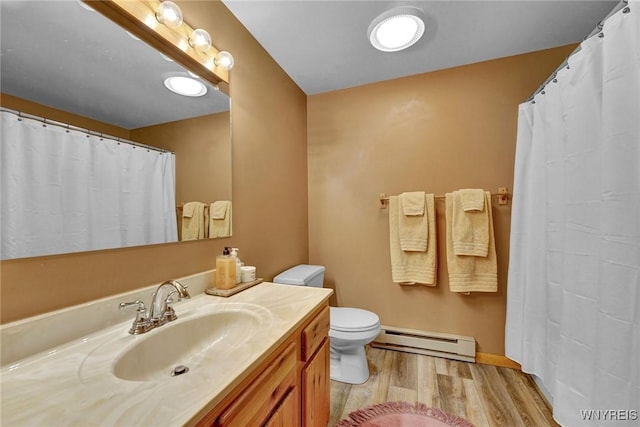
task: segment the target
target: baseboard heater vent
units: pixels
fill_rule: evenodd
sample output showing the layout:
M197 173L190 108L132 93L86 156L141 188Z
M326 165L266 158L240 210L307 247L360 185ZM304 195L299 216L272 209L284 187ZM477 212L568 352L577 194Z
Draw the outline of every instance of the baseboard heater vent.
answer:
M371 344L374 347L420 354L447 358L469 362L475 362L475 351L476 343L474 338L472 337L415 330L382 325L380 334L374 340Z

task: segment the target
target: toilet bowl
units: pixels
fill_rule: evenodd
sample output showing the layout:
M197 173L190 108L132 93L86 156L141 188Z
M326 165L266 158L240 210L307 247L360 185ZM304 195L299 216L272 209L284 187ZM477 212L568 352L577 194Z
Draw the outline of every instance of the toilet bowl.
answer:
M330 327L329 331L330 347L330 379L337 381L352 384L361 384L367 381L369 377L369 370L364 347L378 335L381 329L378 315L374 313L363 309L343 307L330 307ZM276 283L303 286L322 287L325 267L314 265L298 265L276 276L272 281Z
M365 351L365 346L378 336L381 329L379 319L377 315L369 311L356 308L330 307L330 328L329 332L330 344L330 377L334 380L351 384L361 384L367 381L369 377L369 371Z

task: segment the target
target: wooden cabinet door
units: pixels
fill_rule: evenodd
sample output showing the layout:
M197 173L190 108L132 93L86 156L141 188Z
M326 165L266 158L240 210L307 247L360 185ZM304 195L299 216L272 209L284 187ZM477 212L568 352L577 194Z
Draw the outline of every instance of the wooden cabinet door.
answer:
M302 399L303 423L304 427L327 427L330 415L330 389L329 370L330 366L329 349L329 341L327 337L315 355L310 360L303 370L302 375Z
M264 425L269 416L287 394L297 393L296 382L296 346L292 342L257 378L219 417L216 424L217 427L244 427Z
M295 391L290 391L278 408L272 415L270 419L265 423L265 427L288 427L297 426L298 422L297 418L298 414L296 410L296 400Z

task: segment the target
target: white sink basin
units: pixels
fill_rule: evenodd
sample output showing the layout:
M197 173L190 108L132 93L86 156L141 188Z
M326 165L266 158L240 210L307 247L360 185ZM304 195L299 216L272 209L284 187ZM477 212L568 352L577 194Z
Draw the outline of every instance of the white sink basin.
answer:
M167 381L179 376L198 375L197 370L202 365L225 367L230 358L237 357L238 349L249 342L253 337L271 323L271 313L262 307L253 304L233 303L222 303L181 314L178 306L176 309L179 319L141 335L122 337L107 344L108 348L101 347L98 351L88 356L80 371L81 379L102 373L109 367L112 375L119 379L129 381ZM105 352L113 355L114 346L120 347L113 359L107 360L102 356ZM183 373L183 367L187 367L188 371Z

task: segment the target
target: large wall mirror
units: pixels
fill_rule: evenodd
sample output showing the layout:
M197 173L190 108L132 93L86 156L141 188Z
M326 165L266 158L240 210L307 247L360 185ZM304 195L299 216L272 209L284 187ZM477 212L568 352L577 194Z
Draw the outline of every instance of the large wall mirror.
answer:
M0 70L3 113L21 111L42 118L59 111L69 114L62 120L57 116L54 120L121 138L125 140L173 152L175 169L175 224L177 235L168 241L187 240L182 234L187 208L191 216L193 202L201 202L209 222L209 208L216 202L228 202L228 212L222 212L229 233L209 234L207 221L206 233L198 238L230 236L231 208L231 100L225 93L138 39L102 15L90 9L80 1L22 1L2 0L1 5L1 47L2 57ZM167 89L164 82L169 76L190 77L200 81L207 92L199 96L181 96ZM0 259L8 259L53 254L38 253L9 256L0 252ZM16 205L2 192L3 215L9 206ZM2 242L11 240L10 230L2 228ZM136 245L125 242L95 249L104 249ZM28 238L36 241L42 237L37 229ZM54 253L65 253L83 251L71 249ZM33 205L38 205L39 200L28 200ZM138 217L145 222L146 213ZM50 239L52 230L46 230Z

